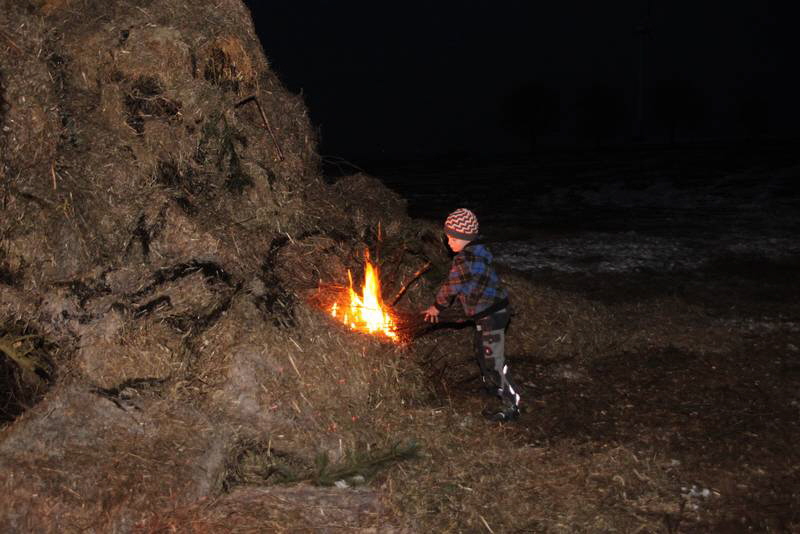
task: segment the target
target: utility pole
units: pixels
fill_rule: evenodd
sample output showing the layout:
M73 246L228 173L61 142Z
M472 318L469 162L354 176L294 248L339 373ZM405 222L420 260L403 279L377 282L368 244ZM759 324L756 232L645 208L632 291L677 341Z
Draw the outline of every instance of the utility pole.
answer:
M639 37L639 59L638 82L638 88L636 118L634 129L634 139L638 141L643 141L645 136L644 125L644 104L645 82L645 51L646 41L650 33L651 0L646 0L646 12L642 21L636 26L635 30Z

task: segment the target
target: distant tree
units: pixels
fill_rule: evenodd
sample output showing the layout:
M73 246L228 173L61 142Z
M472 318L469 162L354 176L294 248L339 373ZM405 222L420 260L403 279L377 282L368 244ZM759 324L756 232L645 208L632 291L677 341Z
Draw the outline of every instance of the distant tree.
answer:
M579 92L577 100L577 127L579 137L591 140L597 144L610 140L620 133L627 122L627 108L623 91L604 84L597 83Z
M706 101L704 95L700 89L690 82L680 79L661 80L657 83L652 93L653 119L655 127L664 132L670 144L674 144L679 134L686 134L701 123L705 113Z
M539 138L543 135L557 132L560 125L560 98L557 92L538 82L528 82L511 90L504 102L502 108L502 125L508 131L528 143L530 150L534 151Z

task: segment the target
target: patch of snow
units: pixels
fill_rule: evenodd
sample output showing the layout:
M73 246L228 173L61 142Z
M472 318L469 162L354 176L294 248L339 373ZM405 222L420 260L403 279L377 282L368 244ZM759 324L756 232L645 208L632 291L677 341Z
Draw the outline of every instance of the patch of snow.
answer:
M718 496L720 494L707 488L703 488L693 485L690 487L681 487L681 496L685 501L688 508L695 511L699 510L704 501L714 495Z
M800 332L800 323L784 320L780 318L772 320L768 319L760 320L755 320L751 318L743 319L719 319L714 322L725 328L732 330L744 331L761 334L783 331L794 333ZM789 344L786 349L790 350L793 345Z
M800 239L780 238L769 238L758 236L734 236L721 240L706 238L683 238L646 235L634 232L614 233L589 232L580 235L561 238L550 238L533 241L511 241L492 243L491 248L497 262L521 271L544 271L604 273L618 273L648 271L663 272L691 270L697 269L715 258L733 255L752 255L771 259L800 255Z
M683 487L681 488L682 496L687 499L691 498L695 498L699 497L706 498L710 497L711 493L710 489L704 488L700 488L693 484L690 488Z

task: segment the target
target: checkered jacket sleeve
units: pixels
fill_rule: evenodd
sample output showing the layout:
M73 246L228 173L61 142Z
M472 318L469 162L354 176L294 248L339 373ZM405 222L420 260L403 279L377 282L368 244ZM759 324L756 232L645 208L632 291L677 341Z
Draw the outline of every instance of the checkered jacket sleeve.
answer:
M459 253L454 258L447 278L436 294L435 305L440 311L452 305L454 300L468 289L472 276L470 270L463 253Z

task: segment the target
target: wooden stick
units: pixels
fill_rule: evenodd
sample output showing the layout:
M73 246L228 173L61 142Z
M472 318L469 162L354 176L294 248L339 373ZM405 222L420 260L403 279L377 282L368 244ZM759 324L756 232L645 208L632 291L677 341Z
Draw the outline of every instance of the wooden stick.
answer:
M379 219L377 229L376 257L376 265L380 264L380 249L382 242L382 231L381 222Z
M261 116L265 128L268 132L274 144L280 160L283 161L284 157L282 150L272 129L265 113L256 95L251 95L238 102L234 107L239 107L251 101L254 101Z
M438 322L434 323L425 321L421 314L417 313L398 313L396 317L398 324L395 330L403 337L407 339L414 339L422 336L436 329L451 327L462 324L468 321L464 314L454 310L446 310L440 313Z
M429 270L433 263L429 261L418 270L417 270L410 280L402 286L398 292L392 300L390 304L393 308L406 292L411 285L423 274Z

